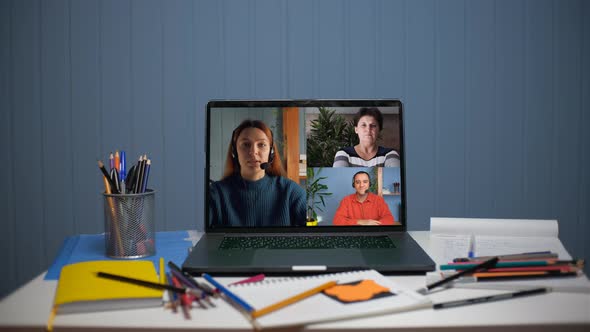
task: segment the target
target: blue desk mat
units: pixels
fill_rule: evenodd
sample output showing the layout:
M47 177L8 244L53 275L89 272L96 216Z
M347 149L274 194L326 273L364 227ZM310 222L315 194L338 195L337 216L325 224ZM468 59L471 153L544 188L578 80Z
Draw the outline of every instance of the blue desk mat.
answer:
M99 260L124 260L122 259L116 259L106 256L105 241L104 234L85 234L67 237L64 241L58 255L46 273L44 280L58 280L62 267L66 265L79 262ZM188 251L192 244L187 231L172 231L170 232L155 232L155 239L156 251L155 255L136 260L145 260L153 262L158 273L160 256L164 258L166 263L166 271L169 272L168 261L173 262L180 267L188 255Z

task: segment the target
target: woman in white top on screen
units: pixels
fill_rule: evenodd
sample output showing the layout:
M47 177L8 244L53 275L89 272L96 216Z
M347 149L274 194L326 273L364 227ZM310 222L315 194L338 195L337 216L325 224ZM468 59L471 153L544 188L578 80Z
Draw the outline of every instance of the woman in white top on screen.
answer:
M398 153L392 148L388 148L377 145L377 140L380 132L383 128L383 117L379 109L374 106L369 108L361 108L356 114L354 118L355 132L359 138L359 144L349 147L345 147L337 151L334 160L333 167L400 167L400 158Z

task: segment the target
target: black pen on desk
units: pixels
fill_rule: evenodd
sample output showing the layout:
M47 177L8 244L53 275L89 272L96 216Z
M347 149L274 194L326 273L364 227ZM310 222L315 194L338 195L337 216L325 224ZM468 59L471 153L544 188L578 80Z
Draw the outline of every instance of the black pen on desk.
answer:
M454 307L475 304L495 301L504 300L525 296L545 293L550 291L551 289L547 287L540 287L542 288L537 288L508 293L486 296L459 300L437 303L433 305L433 309L441 309Z
M146 287L151 288L162 290L170 290L177 293L184 294L193 294L194 290L190 288L187 288L172 286L168 284L164 284L137 279L120 275L113 274L105 272L97 272L97 276L104 278L128 283Z
M488 269L494 267L498 261L498 256L488 260L482 263L468 269L463 270L443 279L428 285L424 288L418 290L419 293L424 294L428 293L429 290L447 283L460 277L467 274L483 269Z

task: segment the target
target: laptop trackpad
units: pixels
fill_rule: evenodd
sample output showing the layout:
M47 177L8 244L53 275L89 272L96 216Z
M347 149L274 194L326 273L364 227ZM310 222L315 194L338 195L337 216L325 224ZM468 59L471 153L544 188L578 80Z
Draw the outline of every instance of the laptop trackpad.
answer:
M296 250L258 249L254 255L253 262L255 265L288 266L324 266L328 267L339 266L364 266L364 259L360 251L343 249L335 250L328 249L326 250Z

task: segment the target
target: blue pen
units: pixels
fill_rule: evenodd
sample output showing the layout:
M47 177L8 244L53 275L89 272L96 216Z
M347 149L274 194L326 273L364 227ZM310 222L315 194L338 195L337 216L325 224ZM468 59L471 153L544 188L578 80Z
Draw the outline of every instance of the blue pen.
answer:
M201 276L218 289L234 302L243 308L249 313L253 312L254 308L247 303L232 292L224 286L215 280L209 275L205 273Z
M126 155L124 151L121 151L120 154L120 179L123 181L125 181L126 177Z

